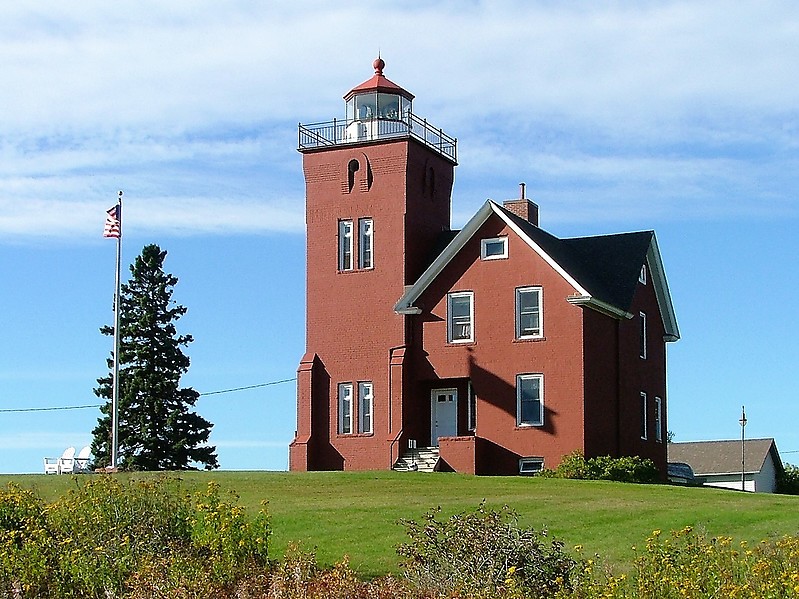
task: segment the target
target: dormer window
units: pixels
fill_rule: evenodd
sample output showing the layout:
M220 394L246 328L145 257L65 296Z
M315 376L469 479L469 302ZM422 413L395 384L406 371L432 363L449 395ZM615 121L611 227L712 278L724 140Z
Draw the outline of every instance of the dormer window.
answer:
M508 257L507 241L507 237L496 237L498 238L481 239L481 259L484 260L503 259Z

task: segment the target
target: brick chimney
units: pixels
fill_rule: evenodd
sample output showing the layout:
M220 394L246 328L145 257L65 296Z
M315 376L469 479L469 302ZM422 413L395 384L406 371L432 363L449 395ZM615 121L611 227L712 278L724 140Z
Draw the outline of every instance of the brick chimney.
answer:
M526 220L536 226L539 226L539 206L525 197L526 183L520 183L520 197L517 199L503 201L503 207L514 214Z

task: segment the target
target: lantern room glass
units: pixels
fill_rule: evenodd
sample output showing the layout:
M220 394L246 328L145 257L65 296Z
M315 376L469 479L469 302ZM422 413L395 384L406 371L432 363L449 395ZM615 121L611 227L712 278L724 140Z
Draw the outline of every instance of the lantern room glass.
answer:
M411 101L403 96L398 94L380 93L370 92L355 95L346 102L346 119L348 123L358 119L362 121L375 119L396 120L407 120L411 110Z

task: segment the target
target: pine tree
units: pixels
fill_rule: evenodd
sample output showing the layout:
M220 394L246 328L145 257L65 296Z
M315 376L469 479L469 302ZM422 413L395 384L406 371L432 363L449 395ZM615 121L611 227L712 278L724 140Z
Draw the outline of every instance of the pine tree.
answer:
M200 464L206 469L218 468L216 447L206 445L213 424L191 410L200 395L195 389L179 387L180 377L188 371L190 360L181 350L194 340L191 335L178 335L174 323L188 310L171 300L177 277L164 272L163 265L167 252L152 244L145 246L130 268L131 277L128 283L121 285L120 302L120 353L118 415L119 468L133 470L179 470L196 469L195 464ZM98 466L110 464L111 443L112 371L109 375L98 379L94 394L108 401L101 409L103 414L93 432L92 453ZM100 328L101 334L113 336L114 329L111 325ZM108 367L112 370L113 362L109 358Z

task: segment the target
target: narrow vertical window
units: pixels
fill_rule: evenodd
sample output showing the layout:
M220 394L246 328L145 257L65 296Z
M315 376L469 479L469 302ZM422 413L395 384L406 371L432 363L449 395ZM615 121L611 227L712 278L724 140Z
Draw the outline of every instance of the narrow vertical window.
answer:
M663 439L662 430L663 427L662 422L662 399L659 397L654 397L654 405L655 411L654 420L655 432L654 430L655 438L655 442L661 443Z
M647 394L641 391L640 396L641 424L641 439L645 440L648 438L647 415Z
M639 282L643 284L647 284L647 273L646 264L643 264L641 268L639 275Z
M365 269L373 268L373 220L370 218L359 219L359 239L358 243L359 253L359 267Z
M541 306L541 288L538 287L516 288L516 339L542 337Z
M373 386L371 382L361 382L358 386L358 396L359 409L358 430L359 433L373 433L372 419L373 405Z
M338 430L339 434L352 434L352 405L353 385L350 383L340 383L338 387Z
M647 321L645 312L640 312L639 315L640 329L639 333L640 337L640 356L643 360L647 358Z
M461 292L448 294L448 342L453 343L474 341L474 326L473 292Z
M338 262L340 271L345 271L352 270L353 266L352 262L353 242L353 224L351 220L341 220L339 223L339 236L338 243L339 255Z
M539 374L525 374L523 375L517 375L516 381L517 395L517 424L520 426L542 426L544 421L543 379L543 375Z
M467 399L468 405L468 420L467 425L469 431L475 431L476 427L476 399L472 385L471 381L469 381L467 391L468 395Z

